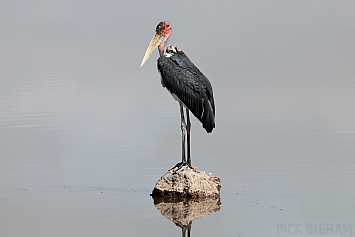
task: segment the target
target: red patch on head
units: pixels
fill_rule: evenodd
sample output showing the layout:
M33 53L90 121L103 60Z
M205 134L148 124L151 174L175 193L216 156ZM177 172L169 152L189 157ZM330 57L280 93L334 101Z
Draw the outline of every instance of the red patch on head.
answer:
M163 32L165 35L169 34L171 30L171 26L170 25L166 25L163 31Z
M171 30L171 26L169 22L167 21L163 21L159 23L156 28L156 32L161 35L162 34L166 35L170 34Z

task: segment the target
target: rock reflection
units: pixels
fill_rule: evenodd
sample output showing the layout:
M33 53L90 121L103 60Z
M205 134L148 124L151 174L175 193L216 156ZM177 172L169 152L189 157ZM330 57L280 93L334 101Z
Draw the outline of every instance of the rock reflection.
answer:
M175 225L181 227L182 231L182 236L185 237L187 232L187 236L190 236L191 230L192 221L197 219L202 218L214 212L218 212L221 207L221 203L220 198L211 198L189 199L182 199L170 198L154 197L154 204L156 208L160 211L162 215L169 219L171 221L175 223Z

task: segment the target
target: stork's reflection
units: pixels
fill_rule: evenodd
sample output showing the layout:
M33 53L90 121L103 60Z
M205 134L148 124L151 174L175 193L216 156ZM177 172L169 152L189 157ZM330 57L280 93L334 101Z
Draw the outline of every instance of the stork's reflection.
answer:
M197 219L202 218L212 213L219 211L221 207L221 203L220 198L214 198L192 199L186 199L166 198L162 198L154 197L154 204L157 209L161 212L161 214L173 222L182 229L182 236L185 237L187 236L190 237L192 221Z

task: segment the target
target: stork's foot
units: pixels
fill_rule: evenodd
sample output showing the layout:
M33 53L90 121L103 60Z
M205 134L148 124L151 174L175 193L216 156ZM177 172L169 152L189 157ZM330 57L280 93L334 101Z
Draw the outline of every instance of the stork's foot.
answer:
M177 163L173 168L169 169L169 171L174 169L176 168L178 169L174 170L174 174L175 173L179 170L184 166L187 166L192 169L192 168L191 164L185 161L183 162Z

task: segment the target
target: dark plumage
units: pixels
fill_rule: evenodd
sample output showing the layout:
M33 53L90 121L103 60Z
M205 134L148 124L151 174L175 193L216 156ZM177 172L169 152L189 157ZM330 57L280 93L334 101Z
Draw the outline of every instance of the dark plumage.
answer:
M210 134L215 126L215 107L212 88L211 84L204 74L197 68L181 50L180 48L174 45L165 47L172 30L171 24L167 21L162 21L157 25L155 33L149 44L140 66L142 67L156 48L158 48L159 54L160 56L158 60L158 69L161 75L161 84L168 89L168 90L179 103L181 120L182 142L182 161L176 165L177 168L174 172L186 165L192 168L191 164L190 147L190 135L191 125L189 115L190 110L196 118L198 118L207 132ZM186 107L186 120L185 122L184 107ZM187 145L187 160L185 152L186 143ZM185 138L187 138L187 143L185 142Z
M184 104L200 121L207 132L210 133L215 126L215 108L212 88L211 84L204 74L191 62L184 52L180 50L175 46L169 46L177 48L176 52L169 51L170 57L163 55L158 58L158 69L161 75L162 85L164 86Z

